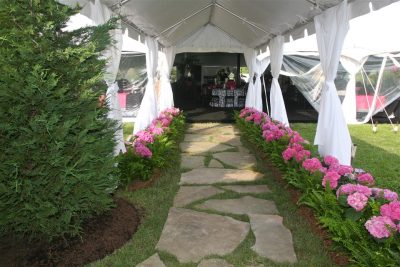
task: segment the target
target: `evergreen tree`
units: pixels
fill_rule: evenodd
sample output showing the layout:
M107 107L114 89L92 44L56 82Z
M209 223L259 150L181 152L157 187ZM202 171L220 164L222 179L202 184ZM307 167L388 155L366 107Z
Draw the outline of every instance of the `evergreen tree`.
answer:
M88 27L71 32L63 31L70 16L79 12L79 8L70 8L60 4L53 0L0 0L0 191L0 234L14 234L49 240L61 237L79 235L83 221L95 214L99 214L110 208L113 204L111 193L116 186L116 179L113 173L113 142L114 123L107 118L107 108L98 106L98 96L107 90L102 82L106 61L98 59L101 53L111 42L109 31L115 27L115 20L98 27Z

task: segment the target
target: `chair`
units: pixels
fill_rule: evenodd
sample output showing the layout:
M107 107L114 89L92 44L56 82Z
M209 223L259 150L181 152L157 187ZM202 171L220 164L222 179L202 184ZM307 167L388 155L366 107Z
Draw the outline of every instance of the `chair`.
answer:
M219 96L212 96L210 106L214 107L218 107L220 106L219 103Z
M226 92L225 103L225 107L228 107L233 108L234 106L234 91L232 90L227 89Z
M245 106L246 96L238 96L237 105L237 107L243 107Z

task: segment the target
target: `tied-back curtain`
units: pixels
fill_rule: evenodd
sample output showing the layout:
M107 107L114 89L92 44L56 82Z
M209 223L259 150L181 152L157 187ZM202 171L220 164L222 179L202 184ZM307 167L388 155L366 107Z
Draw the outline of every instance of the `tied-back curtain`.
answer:
M345 97L342 103L342 108L345 119L348 124L353 124L357 123L356 114L357 114L356 109L356 75L360 70L366 61L367 57L363 59L357 60L345 56L341 56L340 61L344 68L349 74L350 79L349 80L346 87Z
M148 48L146 55L146 64L147 78L147 82L144 95L136 119L133 132L134 134L142 130L146 129L157 116L158 115L157 108L157 101L155 92L154 87L155 87L154 80L156 76L157 67L158 63L158 43L153 37L145 36L145 43Z
M319 152L322 156L329 155L336 157L342 165L350 165L351 161L351 139L343 113L341 108L341 104L335 87L334 81L338 67L341 52L344 40L349 27L347 13L347 0L344 0L341 4L325 11L314 18L318 47L322 69L325 76L325 79L322 90L322 95L318 120L317 130L314 142L318 147Z
M165 48L163 52L159 52L158 67L159 79L158 83L159 89L158 96L157 101L158 99L158 114L167 108L174 106L174 103L172 89L170 81L170 74L173 64L175 56L175 47L169 47Z
M108 87L106 94L107 103L109 107L108 118L112 119L116 121L116 129L114 135L114 139L116 143L114 150L114 155L118 155L120 152L125 153L126 149L124 143L122 124L122 113L118 98L118 91L119 89L116 80L121 56L123 34L119 24L116 29L110 32L113 42L101 56L107 59L106 72L104 77ZM88 16L94 21L96 25L100 25L106 23L113 15L112 11L106 6L102 4L100 0L95 0L94 3L90 3L90 12L88 12Z
M281 88L278 81L279 75L281 69L283 58L283 54L284 36L278 36L271 40L270 45L271 57L270 55L271 61L271 72L273 79L272 79L270 95L271 111L271 117L275 120L279 121L285 125L289 125L288 119L284 102L282 93Z
M256 52L254 49L246 49L244 53L246 64L248 68L249 74L248 90L247 91L245 106L257 109L258 111L262 111L262 107L261 86L260 73L258 73L259 69L257 65ZM256 79L253 83L253 80L254 75Z

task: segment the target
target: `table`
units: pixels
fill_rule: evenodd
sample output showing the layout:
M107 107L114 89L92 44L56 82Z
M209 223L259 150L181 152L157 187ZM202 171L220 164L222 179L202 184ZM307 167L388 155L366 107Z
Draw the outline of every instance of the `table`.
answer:
M242 96L244 97L246 94L245 90L242 88L237 88L235 89L212 89L212 94L211 92L212 97L218 96L218 101L211 101L210 104L211 107L227 107L225 103L225 98L228 96L233 94L234 100L233 107L244 107L244 101L242 101L243 103L238 102L238 98Z

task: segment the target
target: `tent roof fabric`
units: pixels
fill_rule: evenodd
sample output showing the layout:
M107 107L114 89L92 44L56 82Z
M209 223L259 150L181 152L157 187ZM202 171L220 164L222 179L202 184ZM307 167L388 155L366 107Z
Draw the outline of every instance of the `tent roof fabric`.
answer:
M184 47L185 40L199 38L200 32L208 32L218 29L217 34L228 38L225 47L237 42L243 47L258 48L265 49L269 41L277 35L291 36L295 39L302 38L306 28L309 34L315 33L313 18L325 10L342 2L342 0L213 0L100 0L116 13L120 13L124 16L124 20L134 25L143 34L156 37L162 46L167 47L172 45ZM398 0L348 0L350 7L350 18L370 12L370 1L376 10ZM64 3L78 3L83 6L90 0L57 0ZM211 47L211 52L216 47ZM207 52L204 48L201 52ZM214 37L221 40L224 38Z

